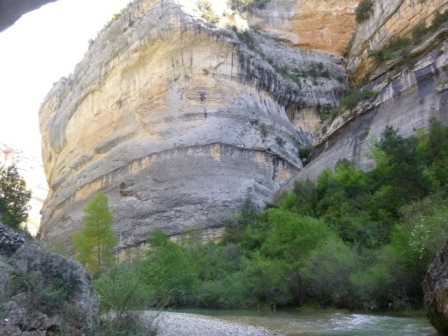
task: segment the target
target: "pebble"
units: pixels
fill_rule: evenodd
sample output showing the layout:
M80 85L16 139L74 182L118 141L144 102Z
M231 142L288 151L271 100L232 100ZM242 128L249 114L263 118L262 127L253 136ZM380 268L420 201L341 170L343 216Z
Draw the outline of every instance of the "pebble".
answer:
M234 336L285 336L285 334L281 332L268 330L264 328L251 326L233 322L223 321L216 318L205 316L200 316L192 314L163 312L159 313L150 312L146 312L145 316L156 328L158 336L226 336L230 335Z

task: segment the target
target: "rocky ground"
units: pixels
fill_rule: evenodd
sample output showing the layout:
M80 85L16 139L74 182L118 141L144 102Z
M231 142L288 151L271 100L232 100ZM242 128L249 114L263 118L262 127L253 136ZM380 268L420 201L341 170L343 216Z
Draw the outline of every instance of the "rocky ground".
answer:
M221 336L235 335L254 336L281 336L285 335L284 333L271 331L263 328L255 327L242 324L224 321L212 317L204 316L200 316L192 314L180 313L169 313L165 312L160 314L149 312L145 315L157 329L157 335L160 336Z

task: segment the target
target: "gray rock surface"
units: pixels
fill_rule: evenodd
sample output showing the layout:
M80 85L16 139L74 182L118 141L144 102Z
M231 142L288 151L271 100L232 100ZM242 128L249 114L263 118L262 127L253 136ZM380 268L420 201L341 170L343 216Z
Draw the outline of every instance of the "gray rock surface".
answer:
M57 254L49 253L34 245L23 245L23 239L18 239L16 233L13 240L21 242L11 247L0 249L0 303L2 307L2 315L0 321L0 336L21 335L35 336L60 334L77 336L82 334L97 319L99 306L98 299L93 292L91 279L82 265L72 260ZM0 230L0 240L10 239L12 235L8 230ZM12 250L16 250L13 255Z
M429 268L423 282L424 302L427 312L427 316L434 327L438 332L438 335L443 336L448 335L448 240L440 250L436 258Z
M42 279L46 282L52 282L55 280L61 280L66 284L69 291L68 296L68 301L76 307L79 314L77 318L80 327L91 325L97 316L99 307L98 302L98 298L94 295L92 287L92 281L86 270L81 264L73 260L58 254L48 252L43 250L37 246L29 245L31 246L24 246L17 250L14 256L14 271L20 274L32 274L37 277Z
M23 245L25 241L23 237L12 230L8 228L0 222L0 256L6 256L8 257L14 254L16 250L17 250Z
M448 44L445 38L445 30L441 30L434 38L415 51L422 54L412 68L404 68L396 74L393 68L383 68L383 75L366 87L380 93L374 101L361 103L358 107L351 111L347 111L331 123L326 126L327 130L324 134L317 134L315 141L317 142L311 162L295 177L300 180L315 179L324 168L333 168L338 160L345 158L354 163L359 167L366 170L373 168L373 161L366 156L369 151L371 141L378 138L387 125L394 126L404 137L414 135L416 131L427 127L429 118L434 117L440 120L443 124L448 125L448 88L446 84L448 80ZM294 181L290 181L285 189L291 188Z
M14 24L20 17L28 12L36 9L48 3L53 2L58 0L2 0L0 3L0 32L6 29L10 26Z
M135 2L100 34L72 75L56 84L43 102L40 114L40 125L43 137L43 159L50 191L43 208L41 238L46 242L57 240L69 241L70 233L82 227L82 210L88 200L100 190L108 195L110 208L115 217L114 228L122 248L145 242L151 230L161 226L170 236L192 228L215 228L224 225L227 217L240 210L245 198L251 196L255 204L261 206L270 199L276 190L303 167L296 151L310 143L313 128L300 122L303 111L316 115L324 106L334 106L348 86L334 78L345 74L339 58L320 52L301 51L278 43L260 32L236 33L227 27L207 23L195 9L196 1L161 0L155 1L141 0ZM311 69L320 63L332 73L331 77L308 77L294 78L294 73Z

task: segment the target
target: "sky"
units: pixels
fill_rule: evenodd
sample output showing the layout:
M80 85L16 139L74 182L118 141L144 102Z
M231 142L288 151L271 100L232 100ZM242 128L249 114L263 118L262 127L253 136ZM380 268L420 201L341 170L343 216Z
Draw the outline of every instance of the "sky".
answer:
M8 143L40 157L40 136L38 122L38 112L42 102L54 83L73 72L76 64L81 61L88 48L88 39L95 39L97 33L111 18L116 13L126 6L131 0L61 0L44 6L37 10L26 14L8 29L0 33L0 141Z

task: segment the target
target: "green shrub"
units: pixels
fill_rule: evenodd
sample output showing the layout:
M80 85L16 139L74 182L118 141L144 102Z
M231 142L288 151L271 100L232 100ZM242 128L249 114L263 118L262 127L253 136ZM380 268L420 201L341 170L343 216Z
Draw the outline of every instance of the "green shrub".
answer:
M261 124L259 129L261 134L263 138L266 138L268 134L268 130L266 125L264 123L262 124Z
M70 291L68 283L61 278L44 278L39 274L34 272L26 273L22 273L10 272L8 275L11 283L10 292L10 296L17 296L19 301L29 312L42 313L52 316L57 315L65 317L69 320L77 318L77 309L74 305L70 303L69 298Z
M334 238L324 241L315 249L311 253L306 262L302 272L307 288L307 292L317 299L321 305L352 309L356 307L357 298L355 288L351 281L351 276L357 269L357 255L339 239L335 237Z
M320 114L321 121L324 121L328 119L332 120L339 115L346 109L352 109L356 107L360 102L365 100L369 100L376 97L379 94L375 92L368 89L363 89L355 88L351 93L351 94L341 99L340 105L336 107L326 111Z
M167 236L159 229L153 230L151 236L148 240L150 247L147 252L146 258L142 262L140 266L140 271L148 290L148 296L157 307L162 307L179 304L185 301L185 297L194 291L197 284L198 272L195 263L188 256L183 247L169 240Z
M286 142L282 137L278 136L275 139L276 142L278 146L283 147L286 143Z
M372 13L373 1L374 0L361 0L361 1L355 11L356 23L361 23L369 18Z
M142 261L138 259L135 261L116 265L111 268L94 281L94 289L100 300L100 310L101 316L100 323L90 330L90 335L156 335L156 330L155 326L148 322L148 318L142 316L142 312L138 310L154 305L148 301L147 289L144 282L143 276L140 274L138 265Z
M310 146L306 146L306 147L299 148L298 153L299 158L302 160L307 159L311 152L312 148Z

